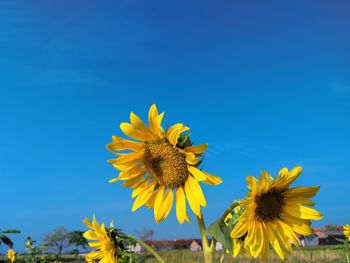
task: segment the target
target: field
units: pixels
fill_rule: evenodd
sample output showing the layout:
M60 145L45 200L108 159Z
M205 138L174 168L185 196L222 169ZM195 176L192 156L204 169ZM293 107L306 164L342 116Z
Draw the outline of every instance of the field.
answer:
M340 250L336 250L331 248L325 248L323 249L305 249L293 251L293 254L286 258L285 262L301 263L302 262L318 262L322 263L331 262L336 262L341 263L346 262L346 258L344 252ZM193 252L186 250L171 250L173 251L160 252L160 254L166 262L171 263L177 263L181 262L192 263L196 263L203 262L203 256L202 252ZM249 263L258 262L282 262L275 255L271 256L268 261L255 260L245 257L235 258L235 259L228 255L227 254L222 262L226 263L233 262ZM158 261L150 255L138 254L136 259L132 262L149 263L155 263ZM85 262L83 258L79 259L74 256L64 256L60 262L80 263ZM219 263L221 258L223 254L218 253L213 261ZM0 257L0 263L8 262L5 257Z
M284 262L325 262L337 262L341 263L346 262L346 258L344 252L340 250L328 249L317 249L313 250L306 250L294 251L292 255L288 257ZM188 263L196 263L203 262L203 254L200 252L193 252L185 250L181 250L177 251L171 251L160 254L164 258L166 262L171 263L185 262ZM231 262L251 263L256 262L281 262L276 255L270 257L268 261L255 260L244 257L236 258L226 255L222 262L228 263ZM223 254L218 254L214 260L214 262L219 262ZM144 262L153 263L158 262L154 259L149 259Z

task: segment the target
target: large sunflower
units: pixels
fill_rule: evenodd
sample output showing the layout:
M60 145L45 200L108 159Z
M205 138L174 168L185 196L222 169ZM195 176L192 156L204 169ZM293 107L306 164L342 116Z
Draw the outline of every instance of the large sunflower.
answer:
M348 237L349 242L350 240L350 225L344 225L343 228L344 235L345 235L347 239Z
M87 262L113 263L117 263L118 261L117 250L115 242L112 239L111 235L104 225L104 224L100 225L97 221L95 215L91 223L86 217L83 221L85 225L90 229L84 233L84 237L88 240L92 240L95 242L88 242L89 246L95 249L95 250L89 253L86 257Z
M164 113L159 114L156 105L151 105L148 116L149 126L148 128L137 115L131 112L130 117L130 123L121 123L120 128L127 136L138 141L127 140L113 135L113 142L108 144L107 148L119 157L109 161L117 170L121 170L118 177L109 181L114 182L120 180L125 180L122 185L128 187L133 188L132 198L136 197L132 209L134 211L144 205L149 208L154 209L154 214L156 222L164 220L168 215L172 207L174 199L174 190L176 201L176 213L178 221L182 224L185 220L190 221L186 211L186 198L191 209L197 216L201 216L201 206L206 206L206 201L201 188L198 182L202 182L210 185L215 185L219 184L223 181L218 177L200 170L196 167L200 164L200 155L204 153L207 147L207 144L192 146L188 136L183 136L182 133L189 130L189 128L180 123L174 125L165 131L161 125ZM119 151L131 150L128 152L121 152Z
M299 242L296 234L308 236L313 234L310 219L317 220L322 219L322 214L315 210L306 206L312 206L315 204L309 199L317 193L319 186L313 187L302 187L288 188L295 181L302 171L302 167L297 167L289 171L285 168L281 169L276 179L272 178L266 171L262 171L263 176L256 179L250 176L247 177L247 181L250 191L247 198L243 199L240 203L244 210L238 222L230 234L236 245L234 253L236 256L242 247L248 247L251 255L256 258L260 255L263 259L268 257L270 243L280 258L284 259L283 249L290 253L292 249L291 242L299 248Z

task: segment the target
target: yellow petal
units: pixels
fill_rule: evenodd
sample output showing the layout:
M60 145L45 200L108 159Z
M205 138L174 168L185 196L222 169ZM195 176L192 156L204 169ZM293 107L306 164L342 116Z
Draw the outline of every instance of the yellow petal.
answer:
M320 186L317 186L313 187L298 187L287 189L285 192L285 196L287 199L290 198L297 196L298 197L310 198L314 196L318 191L320 188Z
M306 220L294 217L285 213L284 219L283 219L285 223L289 225L292 229L295 232L301 235L308 236L312 235L314 232L310 225L311 225L311 221L310 220Z
M153 192L151 196L145 204L146 207L150 209L154 208L156 198L157 194L157 192Z
M84 232L83 236L87 239L90 240L94 240L98 239L98 235L93 231L91 230L87 230L89 231Z
M233 238L238 238L246 234L248 230L248 225L246 219L246 212L244 212L241 216L238 222L232 231L231 230L230 236Z
M261 254L261 258L263 259L267 259L270 250L268 234L268 231L265 223L262 223L261 225L263 233L263 248Z
M174 195L172 189L168 189L167 193L165 195L162 203L160 208L162 211L162 215L160 220L164 220L167 217L171 210L173 203Z
M295 246L298 247L299 247L299 240L295 233L294 232L291 226L290 226L286 223L281 220L278 220L278 224L279 224L281 229L283 229L283 233L288 237L290 241L292 241Z
M281 248L277 238L275 234L277 230L274 228L273 224L269 223L266 224L266 225L269 235L269 240L272 246L280 258L280 259L284 260L284 256Z
M156 105L154 104L150 107L149 111L148 118L149 125L152 132L155 132L155 128L154 121L158 115L158 111Z
M186 212L186 199L184 191L181 186L176 190L176 215L179 222L182 225L185 220L189 222L190 222L190 220Z
M145 146L143 143L131 141L117 136L113 136L113 142L107 145L107 149L111 151L130 150L138 151L142 151L145 147Z
M248 228L247 235L244 241L244 242L246 245L251 247L254 243L255 239L254 241L255 236L256 222L254 219L253 221L249 223Z
M292 252L292 248L288 237L285 232L285 228L280 226L282 225L280 223L279 225L279 220L275 220L274 223L276 231L275 233L279 243L281 247L285 249L288 253L290 253Z
M116 182L121 179L118 177L116 178L111 179L107 182L112 183Z
M297 204L289 204L287 203L284 207L284 211L289 214L295 217L301 218L302 219L306 219L319 220L323 217L321 213L314 209Z
M150 130L143 122L135 113L131 112L130 115L130 122L131 124L135 129L140 131L146 135L144 136L149 136L151 139L155 137L154 136Z
M161 137L162 137L161 130L161 122L163 118L164 114L164 111L162 114L158 115L158 112L157 108L155 104L153 104L150 109L149 112L148 118L150 129L156 136Z
M178 139L180 129L184 126L183 124L179 123L178 123L169 128L169 130L167 132L166 136L168 140L172 145L176 146Z
M135 177L143 172L145 172L144 166L142 165L134 165L136 166L132 166L128 169L124 170L125 171L120 172L119 176L120 180L127 180L132 178Z
M254 258L257 258L260 254L263 248L263 240L264 238L261 224L258 222L255 223L255 228L254 235L255 233L254 241L255 241L253 245L252 245L250 250L251 254Z
M87 219L89 218L85 218L84 217L83 222L87 227L92 229L93 227L92 223Z
M203 171L201 171L206 177L206 179L202 182L209 185L217 185L222 183L224 181L219 177L214 175Z
M248 187L252 192L253 197L256 194L257 190L257 182L256 178L255 178L252 176L247 176L246 179Z
M288 200L287 203L297 203L302 205L313 206L316 204L308 198L296 196L292 197L290 197L286 200Z
M280 178L278 178L274 184L273 183L274 187L281 189L285 189L289 187L298 177L301 173L302 171L302 167L299 166L292 169L288 174Z
M130 179L122 183L121 185L129 188L135 188L139 186L144 180L143 181L144 174L140 174L140 175Z
M132 191L132 198L134 198L142 192L149 188L148 180L144 180L143 182Z
M128 123L121 123L120 125L120 129L122 130L124 134L131 138L141 141L148 141L154 139L155 137L152 133L148 132L146 133L133 125Z
M190 153L186 153L186 162L191 165L195 165L199 163L199 158L194 155L196 154Z
M142 193L139 194L137 198L136 198L132 208L132 211L135 211L143 205L149 200L153 193L154 188L156 184L155 180L154 182L153 180L148 186L144 188Z
M241 249L241 242L236 239L233 239L234 250L233 255L235 257L237 257L238 256Z
M283 178L284 176L284 178L288 176L289 173L287 168L282 168L279 172L278 176L279 178Z
M188 181L190 182L190 185L192 192L197 200L198 203L202 206L206 206L206 201L202 190L199 184L196 179L192 178L194 177L189 176L187 180Z
M155 131L157 135L161 138L165 137L164 136L163 133L163 129L161 125L162 120L164 116L164 112L162 113L156 117L156 118L154 122Z
M206 180L206 176L202 171L197 168L193 166L187 166L190 173L194 176L197 181L202 181Z
M201 144L203 145L191 146L184 149L186 153L187 152L190 152L196 154L202 154L207 149L208 145L209 144Z
M192 211L198 216L200 216L200 205L195 196L195 195L192 190L191 185L191 179L188 179L192 177L190 176L189 176L185 183L185 191L186 197L189 203L189 205ZM193 180L195 180L194 178Z
M166 136L168 140L172 145L176 146L177 142L178 142L178 138L181 133L187 130L189 130L189 128L180 123L178 123L169 128L169 129Z
M160 186L157 191L157 195L155 200L154 209L154 215L156 223L160 222L162 217L163 211L160 209L163 201L163 195L165 188L164 186Z
M108 162L112 164L118 164L116 165L123 164L130 164L130 166L134 163L135 163L139 162L143 160L143 152L130 152L132 153L122 154L118 154L121 156L118 158L109 160Z

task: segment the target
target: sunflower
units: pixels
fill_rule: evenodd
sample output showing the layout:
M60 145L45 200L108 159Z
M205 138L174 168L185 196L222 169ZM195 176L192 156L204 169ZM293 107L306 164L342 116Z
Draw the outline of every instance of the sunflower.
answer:
M249 247L250 254L255 258L259 256L263 258L267 258L269 253L269 242L280 258L284 259L283 249L289 253L292 251L291 241L295 246L299 247L298 234L306 236L313 234L310 220L321 220L322 214L315 210L306 206L312 206L315 204L309 199L316 194L320 187L302 187L288 188L295 181L302 171L302 167L297 167L289 171L285 168L281 169L276 179L272 178L266 171L262 171L263 176L256 179L250 176L247 177L248 188L251 189L247 197L240 202L243 212L231 233L231 236L236 244L234 251L234 255L238 255L242 247Z
M9 249L11 250L8 250L7 255L8 259L10 262L14 262L16 259L16 253L13 249Z
M172 207L174 200L174 194L176 199L176 215L178 220L181 224L185 221L191 222L186 211L186 199L195 215L201 218L201 206L206 206L206 201L199 182L211 185L216 185L221 183L222 181L219 177L205 172L197 168L201 161L200 157L206 150L207 144L193 146L189 139L189 134L184 135L182 134L190 129L179 122L165 131L161 125L164 113L159 114L156 105L151 105L148 116L149 127L147 127L137 115L131 112L130 117L130 123L121 123L120 127L124 134L137 141L129 140L119 137L113 135L113 142L107 145L107 149L116 154L118 158L108 161L120 172L118 177L109 181L112 182L120 180L126 181L121 184L126 187L133 188L132 198L136 198L132 207L132 212L144 205L149 208L154 210L154 216L157 223L165 219L168 215ZM129 152L120 152L127 150Z
M344 235L345 235L347 239L348 237L349 242L350 240L350 225L344 225L343 228Z
M112 263L118 262L117 250L116 245L111 236L111 235L104 225L104 224L100 225L97 221L95 215L91 223L86 217L82 222L90 229L83 234L86 239L95 241L88 243L90 247L94 248L95 250L89 253L86 257L86 261L89 262Z

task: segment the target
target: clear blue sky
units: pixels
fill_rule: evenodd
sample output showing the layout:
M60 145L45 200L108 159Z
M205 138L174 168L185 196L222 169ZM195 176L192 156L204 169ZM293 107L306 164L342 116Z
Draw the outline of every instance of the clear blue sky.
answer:
M71 230L84 229L81 219L95 215L107 222L113 219L119 227L132 234L143 228L154 228L157 238L199 237L196 224L179 225L173 211L165 222L155 225L152 211L142 208L135 213L131 212L131 191L117 184L108 184L108 180L116 176L118 172L105 161L113 157L104 148L113 135L120 135L119 122L128 121L130 111L134 111L145 118L150 104L156 103L161 111L166 111L165 126L181 121L191 128L195 143L209 143L209 149L205 157L204 169L224 178L224 183L217 187L203 186L208 204L204 211L207 223L213 221L233 199L242 198L246 191L245 175L258 175L261 168L275 174L282 167L303 166L303 173L295 185L321 185L321 190L316 198L317 208L324 213L324 219L314 225L350 223L349 189L350 135L350 1L344 1L202 1L48 1L20 1L8 0L0 2L0 173L1 204L0 228L20 228L24 233L16 238L16 248L20 250L27 235L39 240L42 234L58 226L65 226Z

